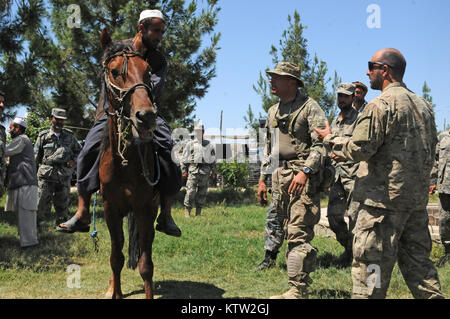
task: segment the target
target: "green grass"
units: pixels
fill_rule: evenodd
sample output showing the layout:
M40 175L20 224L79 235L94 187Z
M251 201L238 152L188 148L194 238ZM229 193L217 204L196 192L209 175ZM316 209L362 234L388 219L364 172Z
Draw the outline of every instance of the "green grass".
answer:
M202 216L186 219L181 205L177 203L172 214L183 233L182 238L176 238L157 232L153 247L155 298L267 298L272 295L281 293L288 289L285 257L286 245L282 247L275 268L260 272L251 271L263 260L264 230L266 209L255 204L228 204L212 191L208 196L217 196L217 201L222 203L209 206L202 211ZM102 217L103 209L101 199L97 208L97 225L99 241L99 251L95 253L93 242L88 233L64 234L54 231L54 220L47 220L39 232L40 246L27 250L20 250L17 232L17 220L14 214L0 212L0 298L103 298L106 291L111 273L109 262L110 247L108 230ZM334 239L316 236L312 243L319 251L317 270L312 275L311 298L350 298L352 287L350 268L339 269L335 264L336 259L344 250ZM145 298L139 271L124 267L122 274L122 288L126 298ZM388 298L412 298L397 267L393 273ZM67 288L67 267L72 264L80 265L81 288ZM450 267L438 269L444 295L450 296ZM443 248L436 244L432 253L433 261L443 255ZM248 194L243 194L244 198L234 195L238 202L255 199ZM123 251L127 257L127 240Z

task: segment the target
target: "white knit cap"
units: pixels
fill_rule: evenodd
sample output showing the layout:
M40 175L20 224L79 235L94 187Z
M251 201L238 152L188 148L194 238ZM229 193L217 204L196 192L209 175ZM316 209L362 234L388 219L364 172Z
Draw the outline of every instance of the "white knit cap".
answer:
M165 21L164 17L161 11L157 10L145 10L140 13L139 22L140 24L141 22L141 21L147 18L158 18L164 21Z
M22 127L26 128L27 124L26 123L22 118L17 117L13 120L13 124L14 123L21 125Z

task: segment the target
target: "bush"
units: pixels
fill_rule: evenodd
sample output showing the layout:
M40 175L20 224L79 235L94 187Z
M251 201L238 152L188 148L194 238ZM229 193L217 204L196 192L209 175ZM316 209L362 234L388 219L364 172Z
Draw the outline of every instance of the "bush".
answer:
M229 187L235 189L241 187L247 187L248 183L248 180L250 172L250 167L247 161L245 163L231 162L222 162L216 164L217 174L222 176L222 184L225 188Z

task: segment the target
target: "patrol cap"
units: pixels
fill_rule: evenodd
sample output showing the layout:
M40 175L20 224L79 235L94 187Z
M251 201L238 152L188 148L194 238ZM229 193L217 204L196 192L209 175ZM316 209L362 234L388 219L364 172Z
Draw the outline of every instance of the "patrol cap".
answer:
M139 21L139 25L140 24L142 20L149 18L158 18L164 21L165 22L164 16L163 15L161 11L157 10L145 10L140 13Z
M17 117L13 120L13 123L17 124L25 128L27 127L27 125L25 121L24 122L23 118Z
M298 80L299 82L299 86L303 87L305 85L304 84L300 77L301 77L301 72L300 67L299 67L293 63L289 62L286 62L282 61L277 64L273 70L269 70L265 72L270 75L273 74L289 76L294 78Z
M52 111L51 115L57 119L67 119L66 112L66 110L58 108L53 108Z
M355 91L356 86L352 83L343 82L338 85L337 94L341 93L347 95L353 95Z
M360 88L364 91L367 92L368 90L367 86L362 83L363 82L357 81L353 81L355 82L351 82L356 86L357 89L359 87Z

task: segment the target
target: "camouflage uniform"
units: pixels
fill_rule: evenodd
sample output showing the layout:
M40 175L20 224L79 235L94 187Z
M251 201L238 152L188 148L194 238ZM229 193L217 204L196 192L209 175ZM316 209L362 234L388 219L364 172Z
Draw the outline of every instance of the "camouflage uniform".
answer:
M209 178L212 170L215 170L215 151L212 144L207 140L203 140L201 142L195 139L186 143L183 154L183 161L181 164L182 173L188 173L188 177L186 185L186 193L184 201L184 206L190 210L194 205L198 209L203 207L205 203L208 186Z
M71 160L75 162L80 151L81 147L70 130L62 129L59 138L52 129L41 131L35 143L35 150L36 162L39 166L38 173L38 187L39 191L38 216L41 220L45 215L50 214L52 200L55 208L56 220L57 225L65 220L69 215L68 209L70 198L70 182L74 168L67 167L66 163Z
M316 267L317 250L310 243L314 236L314 226L320 219L320 192L319 187L322 171L323 145L313 128L324 128L325 114L317 102L298 91L294 101L286 103L277 103L269 109L266 124L267 129L276 129L269 139L264 151L265 157L262 163L260 179L266 181L268 177L267 167L278 161L280 165L272 174L272 200L273 212L279 215L274 219L283 223L288 247L286 255L289 283L296 291L306 294L307 288L312 281L309 275ZM292 196L288 193L288 189L294 177L301 170L308 171L308 179L301 195ZM279 70L291 69L292 63L281 62L275 67L275 71L268 71L275 73ZM289 291L284 295L275 297L289 297Z
M284 226L285 220L284 222L285 216L281 214L278 214L276 208L272 202L267 212L266 217L265 231L264 242L264 248L266 252L270 252L270 255L275 259L283 243L285 236Z
M353 200L359 202L358 215L354 232L352 273L354 298L385 298L394 264L398 260L399 267L407 284L415 298L442 298L437 271L430 259L431 241L428 225L427 205L430 174L434 159L434 152L437 140L434 116L431 106L422 98L408 90L403 83L396 82L387 86L380 95L368 104L357 121L352 137L340 137L334 134L328 135L324 140L325 147L336 155L349 160L360 162L353 194Z
M450 130L447 130L439 135L438 139L438 143L436 147L436 161L431 174L431 185L437 185L436 189L439 194L440 207L439 226L441 241L445 248L445 253L450 255Z
M365 107L366 107L367 103L365 100L364 103L360 106L362 107L358 108L357 112L360 114L363 112ZM356 110L356 108L353 103L352 107Z
M331 230L336 234L336 238L341 245L346 248L347 251L351 251L351 244L352 238L351 233L352 229L351 225L347 225L344 218L346 212L349 208L351 202L355 178L359 164L352 161L338 162L332 161L336 169L335 174L335 180L333 185L330 190L327 211L327 215ZM358 111L352 108L350 110L342 120L338 117L334 119L331 126L332 132L341 137L350 137L353 131L355 122L358 116Z
M5 128L4 126L0 124L0 187L6 187L5 183L6 173L5 150L6 146L6 133Z

